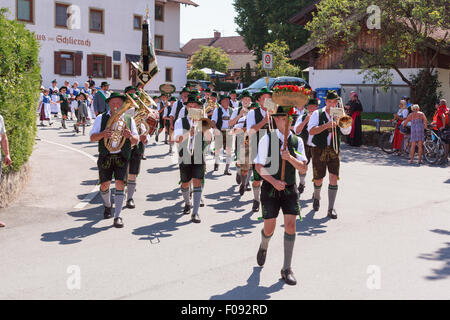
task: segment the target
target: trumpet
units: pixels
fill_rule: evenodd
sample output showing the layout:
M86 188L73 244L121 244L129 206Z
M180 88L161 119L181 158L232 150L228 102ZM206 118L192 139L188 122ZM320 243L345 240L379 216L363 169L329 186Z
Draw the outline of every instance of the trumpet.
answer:
M340 147L337 138L337 127L344 129L349 128L352 124L353 120L351 116L346 115L342 98L339 98L337 107L330 107L330 115L332 123L332 132L333 148L336 153L339 153Z

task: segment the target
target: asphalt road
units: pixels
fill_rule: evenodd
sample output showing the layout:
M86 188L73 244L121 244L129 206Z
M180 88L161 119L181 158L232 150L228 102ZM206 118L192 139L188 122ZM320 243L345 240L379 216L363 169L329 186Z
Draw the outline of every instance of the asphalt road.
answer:
M76 135L70 129L62 130L56 122L53 127L40 128L31 161L33 166L31 181L19 200L9 208L0 210L0 219L8 226L0 231L0 273L2 277L0 299L256 299L450 299L450 167L410 166L405 159L387 155L374 148L343 148L339 189L336 205L339 219L330 221L326 216L328 182L323 185L321 211L314 213L310 198L313 190L310 169L302 204L303 222L297 221L297 236L294 250L293 269L299 285L291 287L279 279L283 258L283 233L281 216L269 247L266 264L262 269L256 265L256 253L259 245L262 222L258 220L260 213L251 213L252 191L240 197L233 176L222 176L224 164L218 172L212 172L213 165L209 163L205 192L206 207L200 208L201 224L191 223L189 216L182 216L183 202L178 183L179 175L178 167L168 155L168 145L150 142L146 152L149 160L143 161L135 196L136 210L123 209L124 229L112 228L112 220L104 220L101 200L97 192L96 145L89 142L88 136Z

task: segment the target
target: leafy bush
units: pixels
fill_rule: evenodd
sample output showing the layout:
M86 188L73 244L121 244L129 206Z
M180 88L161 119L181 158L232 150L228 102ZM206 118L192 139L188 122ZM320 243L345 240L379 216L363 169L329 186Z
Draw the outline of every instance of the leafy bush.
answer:
M411 75L410 79L416 89L415 95L416 99L410 102L420 105L421 111L425 113L427 117L431 119L435 111L435 105L438 100L442 98L442 92L438 89L442 86L438 79L438 75L436 71L430 74L425 69L421 69L416 75Z
M3 169L6 174L9 170L18 171L24 163L26 163L33 150L34 141L36 132L36 109L38 101L40 84L39 45L33 33L27 30L22 23L12 20L6 19L6 9L2 8L0 12L0 113L4 117L12 161L12 167Z
M192 69L187 75L187 79L200 80L209 80L209 79L208 75L204 72L198 69Z

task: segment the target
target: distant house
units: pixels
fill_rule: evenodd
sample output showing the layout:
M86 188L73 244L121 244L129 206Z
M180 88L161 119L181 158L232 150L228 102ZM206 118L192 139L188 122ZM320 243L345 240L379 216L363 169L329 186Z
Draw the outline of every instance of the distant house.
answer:
M327 54L320 54L315 42L311 41L291 53L291 59L309 62L309 84L313 89L335 87L340 87L343 100L347 101L350 91L357 91L366 111L373 112L393 112L397 108L400 98L405 95L410 96L410 89L395 71L392 71L393 81L387 93L376 83L363 83L364 75L359 73L361 69L360 62L356 59L345 59L345 44L331 47ZM439 80L442 84L441 90L448 101L450 97L450 50L445 50L436 57L436 63ZM424 67L424 57L418 53L414 53L405 59L400 68L401 72L408 78ZM371 49L376 49L382 46L382 41L372 29L370 33L364 25L358 37L358 43L362 44ZM315 1L312 5L308 6L289 19L289 23L304 25L313 18L313 14L317 9L316 4L321 1ZM436 40L442 35L436 34ZM429 47L429 52L433 52L433 48Z
M249 63L252 71L252 77L254 74L256 65L254 52L248 49L242 36L222 37L220 32L214 31L214 38L206 38L192 39L182 47L181 52L187 54L189 60L195 52L199 51L201 46L209 46L223 49L228 55L231 61L231 65L227 72L226 81L237 82L240 78L240 72L241 68L245 70L246 64Z

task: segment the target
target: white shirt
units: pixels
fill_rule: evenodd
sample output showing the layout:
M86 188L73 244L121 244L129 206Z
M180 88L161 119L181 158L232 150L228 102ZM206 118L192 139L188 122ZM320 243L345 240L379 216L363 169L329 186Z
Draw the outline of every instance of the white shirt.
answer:
M102 120L102 114L99 114L96 118L94 122L93 126L90 132L90 137L91 135L100 133ZM132 135L135 136L139 136L136 126L136 124L133 118L131 118L131 126L130 130ZM111 152L111 154L116 154L121 152L121 150L116 151L118 152ZM110 115L110 114L109 110L107 114ZM123 119L123 114L121 118ZM114 145L113 143L113 147L115 147Z
M308 124L308 128L309 136L307 144L310 146L315 147L315 146L312 141L314 135L311 135L310 130L315 127L319 125L319 112L321 109L314 111L310 119ZM347 135L351 133L352 127L351 125L349 128L345 129L340 128L341 132L343 135ZM327 140L327 146L331 145L331 136L332 138L331 131L328 135ZM331 121L331 118L324 108L324 111L326 114L328 121Z
M178 120L178 118L182 117L184 117L185 111L182 110L185 109L185 104L183 103L183 107L180 111L177 119L175 116L176 114L176 110L179 102L181 102L182 104L182 100L177 100L174 104L172 108L170 116L172 116L174 119L174 121Z
M227 120L223 119L225 117L231 118L230 117L230 113L231 109L229 107L226 111L224 107L220 106L221 110L222 109L222 130L225 129L229 129L229 120ZM215 122L217 125L219 108L215 108L211 120Z
M234 128L244 128L244 124L245 126L247 116L242 116L235 125ZM235 108L233 111L232 115L230 120L232 120L238 117L239 113L239 108Z
M398 110L397 115L401 117L406 119L408 116L409 112L407 108L403 109L399 109L399 112Z
M250 111L249 112L246 118L246 124L247 130L250 130L253 126L257 124L255 118L255 113L256 109ZM259 108L264 119L266 116L266 112L264 109L260 108Z
M269 137L267 133L260 141L258 145L258 154L254 161L255 165L256 164L266 165L267 161L268 154L269 148ZM303 141L299 137L298 142L298 146L296 152L295 151L297 160L302 161L307 161L305 153ZM277 128L276 133L279 139L282 143L282 146L280 150L280 155L282 154L282 150L284 147L284 136ZM276 141L277 145L276 144L276 149L278 149L278 141L273 140L271 141ZM290 132L288 138L293 134Z
M297 127L301 125L303 123L302 118L305 113L305 110L304 109L300 111L298 111L298 115L299 115L294 126L294 130L295 132L297 131Z
M238 108L239 106L239 101L237 100L234 101L230 99L231 105L232 103L232 108L235 109L233 108Z
M183 135L188 132L183 128L182 122L182 118L180 118L175 122L174 127L174 136L175 141L181 136L185 136ZM188 143L189 148L190 146L190 150L188 151L192 152L193 150L194 144L193 142L194 136L190 136L189 138L190 140ZM186 118L189 122L191 129L193 125L193 122L190 117L186 117Z

